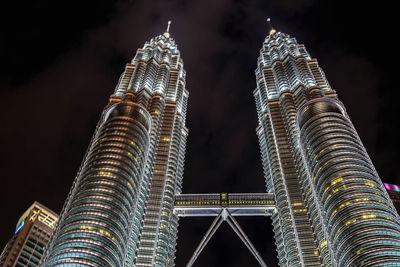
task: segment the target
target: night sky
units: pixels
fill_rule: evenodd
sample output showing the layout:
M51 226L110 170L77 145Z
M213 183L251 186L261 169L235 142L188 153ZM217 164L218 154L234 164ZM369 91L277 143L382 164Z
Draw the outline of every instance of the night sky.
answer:
M398 104L394 96L398 92L399 74L393 63L399 61L397 8L380 1L370 5L365 1L342 1L285 0L279 1L244 0L108 1L63 1L39 0L35 1L10 1L1 4L0 29L0 97L1 101L0 124L1 229L0 250L12 235L20 215L36 200L59 213L66 198L100 115L124 68L145 41L164 32L168 20L172 20L171 33L181 52L187 74L187 89L189 93L187 124L189 129L183 189L183 193L226 192L265 192L260 154L255 129L257 124L256 109L252 93L256 85L254 71L261 44L269 30L266 20L270 16L276 29L289 34L305 45L312 57L317 58L331 85L338 93L383 181L400 184L400 178L397 166L400 159ZM252 256L227 224L223 224L199 258L195 266L258 266ZM269 218L238 218L239 222L269 266L276 266L276 252ZM211 222L211 218L185 218L180 221L176 265L184 267Z

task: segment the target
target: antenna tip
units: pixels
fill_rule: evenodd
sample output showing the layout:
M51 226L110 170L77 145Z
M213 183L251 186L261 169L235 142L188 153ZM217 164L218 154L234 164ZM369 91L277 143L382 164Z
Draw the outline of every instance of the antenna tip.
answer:
M168 38L170 37L169 31L171 23L171 20L169 20L168 23L167 28L164 34L163 35Z
M271 19L269 18L267 18L267 21L270 27L270 31L269 34L272 35L275 33L276 33L276 31L271 24Z

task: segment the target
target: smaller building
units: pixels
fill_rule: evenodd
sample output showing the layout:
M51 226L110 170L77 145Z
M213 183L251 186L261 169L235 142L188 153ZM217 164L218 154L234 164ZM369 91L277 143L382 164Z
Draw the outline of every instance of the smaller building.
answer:
M384 183L384 185L395 207L398 213L400 213L400 186L386 183Z
M4 249L0 257L0 266L5 267L9 267L14 266L18 267L25 266L38 266L44 252L44 250L53 232L58 220L58 215L43 205L35 201L24 213L20 218L18 222L13 236Z

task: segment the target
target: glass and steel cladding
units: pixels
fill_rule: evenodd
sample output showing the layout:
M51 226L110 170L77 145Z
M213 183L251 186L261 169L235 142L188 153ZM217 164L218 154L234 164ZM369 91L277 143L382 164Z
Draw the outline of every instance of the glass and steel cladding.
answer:
M371 266L400 264L400 227L397 214L356 132L346 114L338 102L332 100L316 99L308 102L299 113L299 124L302 146L317 197L320 201L327 227L328 237L334 252L335 259L339 266Z
M143 50L139 50L135 58L138 63L138 68L142 68L144 60L147 60L147 70L143 76L151 74L152 69L157 69L158 76L153 85L155 89L163 91L165 95L165 103L163 113L163 118L159 126L159 140L158 145L155 149L154 161L154 169L152 173L148 173L151 183L148 187L148 200L138 252L136 266L170 266L174 264L178 222L178 216L173 213L175 195L181 193L186 142L188 131L185 125L188 92L185 88L185 79L186 73L183 68L183 62L175 43L167 32L146 44ZM136 80L131 78L133 85Z
M167 32L146 42L143 48L138 50L132 62L128 63L108 104L104 110L86 155L62 211L60 220L47 251L43 266L77 265L90 266L139 266L147 262L165 261L173 262L176 238L177 218L172 212L175 194L180 192L182 180L184 155L187 133L185 121L188 93L185 87L185 73L182 59L174 41ZM164 243L167 247L167 256L160 258L159 253L163 255ZM161 233L165 227L168 232L168 237Z
M254 91L259 121L257 132L259 139L266 182L268 192L274 193L278 211L272 216L279 261L281 266L313 266L317 265L336 266L379 266L400 265L400 228L399 217L343 106L330 86L316 60L311 58L303 45L298 44L296 40L285 34L272 30L264 42L260 54L256 71L257 87Z

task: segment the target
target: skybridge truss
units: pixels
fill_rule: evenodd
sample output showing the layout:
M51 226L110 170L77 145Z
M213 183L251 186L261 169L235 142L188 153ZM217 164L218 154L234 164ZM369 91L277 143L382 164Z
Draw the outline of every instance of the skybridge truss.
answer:
M181 217L216 217L188 262L187 267L191 267L207 244L223 222L227 222L234 231L250 251L261 266L267 266L256 249L242 229L234 217L237 216L271 216L275 211L275 203L273 194L265 193L221 193L219 194L184 194L176 195L174 213Z

